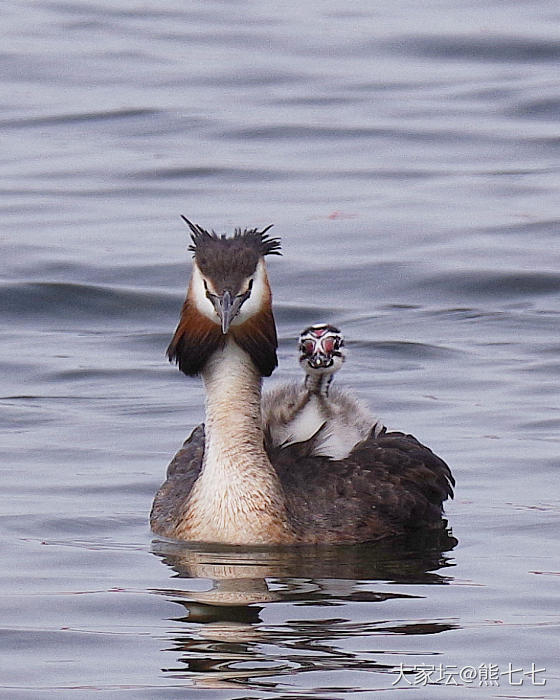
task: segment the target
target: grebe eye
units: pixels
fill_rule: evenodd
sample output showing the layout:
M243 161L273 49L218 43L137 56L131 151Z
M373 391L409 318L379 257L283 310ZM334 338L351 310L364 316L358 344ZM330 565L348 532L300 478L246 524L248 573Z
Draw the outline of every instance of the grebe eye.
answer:
M206 297L211 301L217 298L217 295L209 291L208 285L206 281L206 280L203 279L204 286Z
M326 338L323 342L323 348L325 353L332 353L335 348L335 341L331 338Z
M307 355L309 355L313 354L315 346L314 342L311 340L305 340L301 342L300 347L301 351Z

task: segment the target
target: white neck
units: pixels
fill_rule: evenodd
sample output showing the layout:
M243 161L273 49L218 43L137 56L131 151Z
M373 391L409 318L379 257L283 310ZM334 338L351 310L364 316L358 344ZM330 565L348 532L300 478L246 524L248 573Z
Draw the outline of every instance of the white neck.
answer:
M202 470L194 486L189 499L185 521L180 529L190 539L237 544L283 542L291 541L293 536L287 522L283 489L264 449L261 421L261 378L250 357L230 338L222 350L217 350L208 361L202 374L206 392L205 450Z

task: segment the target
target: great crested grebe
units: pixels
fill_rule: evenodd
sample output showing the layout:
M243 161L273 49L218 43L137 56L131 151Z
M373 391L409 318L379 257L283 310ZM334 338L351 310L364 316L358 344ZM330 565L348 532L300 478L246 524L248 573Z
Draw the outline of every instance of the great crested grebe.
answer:
M446 464L412 436L378 429L373 423L368 435L341 460L313 453L313 439L287 444L265 445L261 406L261 377L270 375L277 365L277 339L264 256L279 253L280 240L268 237L267 230L236 230L231 238L210 233L185 219L192 232L193 270L178 326L168 349L168 355L187 376L201 374L206 392L206 424L195 428L168 468L167 479L155 496L151 514L151 527L156 534L176 539L235 544L279 544L358 543L404 533L410 529L442 526L442 502L452 495L453 478Z
M264 431L269 443L274 446L281 446L313 440L311 453L339 460L346 458L357 444L369 437L372 429L377 436L384 426L375 420L368 408L349 393L330 388L335 373L340 370L345 360L344 338L340 330L329 324L316 324L305 329L300 335L298 344L300 365L306 374L303 384L291 384L283 385L265 394L262 403Z

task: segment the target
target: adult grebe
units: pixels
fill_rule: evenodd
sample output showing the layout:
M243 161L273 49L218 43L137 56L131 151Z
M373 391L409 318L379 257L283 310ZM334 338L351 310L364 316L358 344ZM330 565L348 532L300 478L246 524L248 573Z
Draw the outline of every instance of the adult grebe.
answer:
M268 445L283 446L308 440L313 437L312 454L330 457L337 460L346 458L357 444L368 437L372 431L378 435L384 426L374 417L366 406L346 392L331 388L331 383L335 373L341 369L346 357L343 335L339 329L329 324L314 324L301 332L298 345L300 365L306 374L303 384L288 384L278 387L264 395L262 404L264 429Z
M313 440L270 447L266 452L261 416L261 376L269 376L277 365L277 340L264 255L279 254L279 241L266 235L268 230L236 230L233 237L217 236L184 219L192 231L193 270L180 321L167 352L187 376L201 374L206 392L206 426L198 426L171 462L165 482L155 496L150 520L153 532L170 538L236 544L357 543L402 533L411 528L441 526L442 502L452 494L453 479L446 464L411 436L372 429L366 439L358 443L343 460L313 454Z

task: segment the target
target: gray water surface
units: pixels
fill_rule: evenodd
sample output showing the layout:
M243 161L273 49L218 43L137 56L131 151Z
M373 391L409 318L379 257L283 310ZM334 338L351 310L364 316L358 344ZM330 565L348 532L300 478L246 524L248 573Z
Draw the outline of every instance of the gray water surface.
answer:
M105 0L96 2L27 0L2 9L0 149L2 440L1 696L7 698L370 698L382 694L423 698L558 698L559 552L560 189L560 9L554 0L383 2L328 0L301 2ZM411 432L450 463L457 481L456 498L446 509L452 532L447 538L313 550L258 550L174 545L153 540L147 521L151 500L175 451L203 416L202 386L168 365L163 354L176 322L189 273L188 234L178 214L221 232L273 223L285 256L268 261L280 341L280 366L267 385L299 377L294 343L301 328L327 320L342 326L350 354L338 382L356 390L389 427Z

